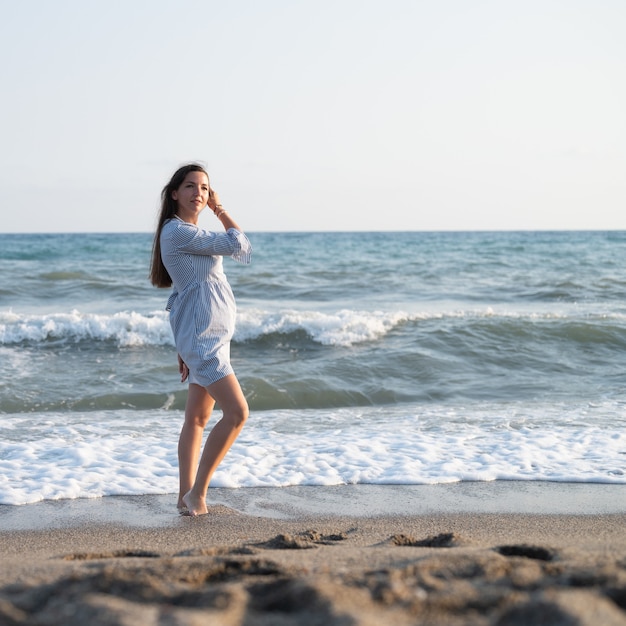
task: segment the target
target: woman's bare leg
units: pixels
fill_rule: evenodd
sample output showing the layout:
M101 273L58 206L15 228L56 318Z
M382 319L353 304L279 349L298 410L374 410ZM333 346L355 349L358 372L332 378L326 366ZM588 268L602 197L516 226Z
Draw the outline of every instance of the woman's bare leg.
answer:
M179 472L179 485L178 508L183 510L186 506L182 498L192 487L195 481L203 437L204 430L208 422L214 406L215 401L205 388L196 384L190 384L186 403L184 423L180 434L178 446Z
M207 513L206 496L211 477L241 431L247 419L249 411L247 403L237 379L234 375L230 375L207 387L207 391L219 405L223 412L223 416L210 432L201 456L194 484L191 488L183 497L183 501L188 510L190 515L201 515Z

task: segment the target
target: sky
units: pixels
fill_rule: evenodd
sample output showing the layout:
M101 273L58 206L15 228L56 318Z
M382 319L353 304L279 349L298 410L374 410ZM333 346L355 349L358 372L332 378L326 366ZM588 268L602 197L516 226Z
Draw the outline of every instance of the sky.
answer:
M0 232L153 232L161 190L177 167L192 160L205 165L225 207L245 231L626 229L626 1L620 0L116 0L0 0L0 108ZM200 221L207 228L219 226L206 210Z

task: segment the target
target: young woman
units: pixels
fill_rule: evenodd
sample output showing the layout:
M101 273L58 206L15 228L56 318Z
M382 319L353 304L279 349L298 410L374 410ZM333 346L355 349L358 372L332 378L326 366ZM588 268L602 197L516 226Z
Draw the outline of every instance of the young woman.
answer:
M178 447L180 485L178 507L181 513L195 516L207 513L206 496L211 477L241 431L248 416L248 405L230 363L230 342L234 329L236 306L230 286L223 271L223 256L229 256L242 263L249 264L252 249L249 241L238 225L221 204L218 195L210 186L208 173L198 164L188 164L178 169L163 190L160 215L154 239L150 278L156 287L174 287L167 305L177 350L181 381L190 381L184 419ZM197 225L200 214L208 205L224 228L224 232L207 231ZM211 431L200 456L204 429L217 402L224 414Z

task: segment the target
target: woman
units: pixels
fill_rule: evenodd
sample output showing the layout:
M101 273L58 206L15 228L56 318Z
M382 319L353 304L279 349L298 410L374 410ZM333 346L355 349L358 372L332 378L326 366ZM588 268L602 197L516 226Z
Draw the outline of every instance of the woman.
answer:
M242 263L250 263L251 243L222 205L217 194L210 186L208 173L198 164L188 164L177 170L163 190L160 215L154 239L150 279L156 287L174 287L167 305L177 350L181 381L190 381L184 419L178 447L180 484L178 506L180 513L196 516L207 513L206 496L211 477L241 431L248 416L248 405L230 363L230 341L233 335L236 309L233 295L223 271L222 256L229 256ZM211 232L198 227L198 218L207 205L224 227L225 232ZM204 429L217 401L223 413L222 418L211 431L200 457Z

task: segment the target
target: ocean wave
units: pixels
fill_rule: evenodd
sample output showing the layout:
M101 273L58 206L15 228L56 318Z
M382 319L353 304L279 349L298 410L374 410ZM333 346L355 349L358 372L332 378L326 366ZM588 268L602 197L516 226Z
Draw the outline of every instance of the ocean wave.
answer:
M292 335L303 332L313 341L322 345L333 346L349 346L354 344L379 340L395 327L403 322L410 320L411 316L404 312L358 311L344 309L333 313L291 310L271 312L256 309L243 311L238 318L235 339L239 341L249 341L272 335Z
M161 345L174 345L167 315L161 311L143 314L132 311L115 313L110 315L85 313L74 310L68 313L54 313L38 315L26 315L9 312L0 313L0 345L10 345L24 342L35 343L64 340L69 341L94 341L113 342L120 346ZM364 312L344 310L329 314L312 311L285 311L277 313L257 310L251 310L239 314L234 340L241 342L252 341L275 335L291 335L303 332L311 340L322 345L345 346L378 339L386 335L393 327L411 318L405 313Z
M164 345L174 345L167 313L160 311L144 314L132 311L103 314L82 313L76 310L67 313L31 314L27 315L10 312L0 313L0 345L62 341L76 342L85 341L113 342L119 346ZM331 314L312 311L284 311L276 313L258 310L251 310L239 314L234 340L240 342L254 341L270 336L303 333L314 342L324 345L336 345L345 346L381 338L397 325L410 318L404 313L366 312L343 310Z
M174 345L166 313L160 311L145 315L133 311L110 314L87 314L74 310L68 313L58 313L25 315L8 312L0 313L0 345L8 345L26 342L37 343L52 341L111 341L120 346L159 345Z
M491 333L512 335L524 331L540 322L556 323L557 333L574 340L589 340L593 337L610 337L623 332L626 321L626 315L619 313L582 314L563 312L530 312L498 311L488 307L478 310L433 310L409 313L405 311L369 311L344 309L333 312L291 309L276 311L257 309L246 309L238 313L234 342L244 343L272 340L297 341L302 338L322 346L347 347L362 343L379 341L401 326L435 321L466 322L468 329L475 328L475 324L488 325ZM172 346L173 340L167 313L161 310L145 313L122 311L111 314L80 313L77 309L68 313L22 314L11 312L0 312L0 345L13 345L22 343L69 342L93 341L98 342L111 342L120 347L139 346Z

